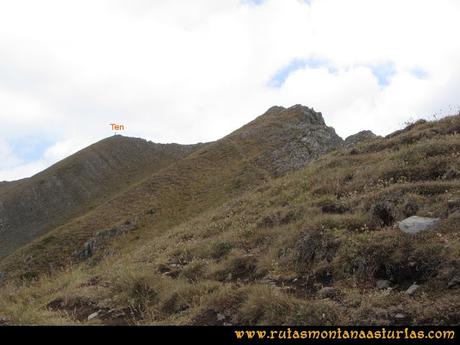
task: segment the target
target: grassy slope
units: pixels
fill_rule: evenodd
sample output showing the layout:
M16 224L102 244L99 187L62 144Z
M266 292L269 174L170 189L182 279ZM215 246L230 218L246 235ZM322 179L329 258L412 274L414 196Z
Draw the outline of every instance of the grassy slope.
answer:
M72 218L84 213L129 187L135 182L146 177L185 156L201 145L156 144L142 139L114 136L100 141L59 162L42 172L30 178L7 183L0 190L0 216L2 220L0 227L0 257L7 254L60 224L66 223Z
M153 216L149 213L154 212L154 226L149 233L154 235L200 213L210 207L215 206L253 186L270 179L270 171L253 161L264 153L277 146L282 146L289 137L295 142L294 133L284 133L280 136L280 131L289 129L292 124L303 123L301 108L292 107L293 111L286 111L280 116L280 108L268 112L239 130L216 142L207 145L195 151L184 159L162 169L135 184L123 189L111 199L86 213L80 217L76 218L3 259L0 263L0 270L6 271L10 275L21 275L34 276L44 271L53 270L57 267L71 263L73 259L72 254L97 232L125 222L129 220L136 223L138 227L143 227L145 222L151 222Z
M139 210L152 207L159 208L154 220L142 215L137 229L113 241L111 245L88 261L19 287L13 282L3 287L0 293L0 311L10 323L78 323L75 311L46 307L55 299L90 301L99 308L115 308L133 311L129 322L153 324L204 324L235 323L267 324L272 323L307 324L405 323L454 324L460 322L460 297L457 289L447 289L447 283L460 273L460 240L458 231L459 215L447 213L447 200L460 195L460 117L456 116L433 123L418 123L390 137L376 140L352 150L340 150L324 156L304 169L277 179L265 178L266 182L228 199L228 191L235 187L222 176L220 167L207 165L204 150L212 150L213 146L193 153L178 169L166 170L139 187L136 194L149 187L148 194L163 200L160 206L151 198L147 204L137 205L134 197L125 201ZM415 236L405 235L395 228L394 222L412 214L441 217L442 221L438 231ZM215 199L207 201L197 198L197 204L183 203L186 198L192 198L211 185L208 196L215 195ZM237 149L230 142L213 154L233 156L235 165L241 161L231 153ZM392 281L393 291L383 291L375 289L375 280L384 278ZM414 298L405 295L404 291L414 280L423 286ZM331 298L321 298L317 291L323 286L333 286L337 289ZM201 176L190 174L182 185L183 172L190 172L198 165L205 170ZM98 220L90 215L81 220L78 229ZM252 172L263 181L265 175L256 169ZM223 181L219 188L209 180ZM26 249L33 252L41 242ZM12 262L1 263L6 268L11 267ZM70 228L61 230L63 234L72 232ZM107 322L96 319L91 323Z

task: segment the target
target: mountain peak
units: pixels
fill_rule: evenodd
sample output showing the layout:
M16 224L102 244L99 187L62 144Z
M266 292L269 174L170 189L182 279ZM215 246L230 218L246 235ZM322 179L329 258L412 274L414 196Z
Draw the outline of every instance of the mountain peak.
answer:
M344 143L345 147L350 147L354 146L359 143L366 142L376 138L378 138L378 136L371 131L369 130L363 130L355 134L349 136L345 139Z
M277 121L281 120L292 124L312 126L326 126L324 119L321 112L317 112L312 108L299 104L297 104L287 108L280 106L274 106L269 109L262 115L254 121L258 122L266 120L271 121Z
M321 113L299 104L286 108L278 106L271 107L262 115L230 135L231 138L237 141L247 141L256 146L266 148L256 161L258 165L269 171L277 177L289 171L299 169L315 158L322 154L338 147L342 144L342 140L335 132L333 128L327 126Z
M158 144L139 138L114 135L101 140L58 162L45 170L27 179L0 184L0 257L5 256L21 245L27 243L69 218L83 213L95 205L111 198L122 189L143 179L186 156L202 145Z
M307 107L300 104L293 105L289 108L284 110L284 112L294 117L296 117L300 120L311 125L317 125L324 126L326 125L321 112L317 112L312 108Z

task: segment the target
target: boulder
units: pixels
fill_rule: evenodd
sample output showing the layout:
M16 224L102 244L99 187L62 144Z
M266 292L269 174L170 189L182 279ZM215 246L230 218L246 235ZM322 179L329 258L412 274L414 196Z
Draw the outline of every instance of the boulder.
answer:
M101 313L100 309L99 311L97 311L91 314L87 317L88 322L89 321L98 317Z
M406 325L410 323L411 319L410 315L404 314L406 313L398 312L400 313L396 313L393 317L393 323L396 325Z
M414 283L415 284L413 284L407 289L405 293L410 296L414 296L417 291L420 287L420 286Z
M318 292L318 296L321 298L331 298L331 299L337 296L337 290L333 287L322 287Z
M391 283L389 280L377 280L376 282L376 286L377 288L382 290L384 289L388 289L390 287Z
M447 287L448 289L452 289L460 287L460 276L455 276L455 277L451 279L448 283Z
M398 223L399 229L404 232L410 234L415 234L426 231L435 229L439 222L440 218L432 218L415 216L411 216Z
M457 212L460 212L460 198L452 198L454 199L449 199L447 203L448 203L448 211L449 215L453 214Z

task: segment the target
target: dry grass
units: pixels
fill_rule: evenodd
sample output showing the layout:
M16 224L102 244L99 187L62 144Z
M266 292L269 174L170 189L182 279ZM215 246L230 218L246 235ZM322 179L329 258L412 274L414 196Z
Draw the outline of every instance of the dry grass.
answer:
M127 217L129 210L143 211L150 207L156 208L155 221L149 221L150 214L142 217L136 230L118 238L92 260L46 276L36 267L40 280L30 282L16 281L0 291L0 313L11 323L55 323L82 322L65 313L47 308L47 304L57 298L86 297L102 308L129 308L136 311L136 324L392 324L402 322L395 315L404 314L404 322L414 324L456 324L460 322L458 288L447 289L448 282L460 274L460 242L458 215L447 212L447 200L460 196L459 156L460 142L460 116L455 116L432 123L418 123L399 133L358 146L356 150L339 150L322 157L302 170L262 183L253 176L238 180L239 193L230 192L236 171L245 167L231 143L220 148L209 146L204 152L196 151L190 159L171 170L167 170L137 188L139 200L130 199L122 217ZM404 235L395 226L396 222L412 214L441 217L441 225L437 231L415 236ZM109 206L105 206L96 214L87 216L51 235L62 238L93 224L103 224ZM39 248L52 256L63 243L56 239L43 244L43 239L27 249ZM228 159L234 170L221 173L220 158L209 167L209 153L212 149L214 155ZM317 291L324 286L332 286L337 290L335 298L320 298ZM414 298L407 296L403 291L414 281L423 286ZM392 290L376 290L375 283L378 278L391 280ZM110 207L118 207L125 200L114 200ZM93 285L82 287L89 280L96 280ZM4 261L1 266L8 268L11 262Z

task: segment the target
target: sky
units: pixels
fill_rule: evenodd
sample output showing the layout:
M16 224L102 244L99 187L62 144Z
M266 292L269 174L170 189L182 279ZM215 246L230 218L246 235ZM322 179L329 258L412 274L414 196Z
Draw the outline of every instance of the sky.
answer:
M124 124L125 128L120 134L142 138L162 143L176 142L185 144L215 140L242 126L275 105L288 107L299 103L321 111L327 124L334 127L340 136L345 137L365 129L384 135L403 127L405 122L421 118L434 118L458 112L460 108L460 45L458 24L460 1L450 0L178 0L0 0L0 180L13 180L31 176L63 158L113 133L110 123Z

